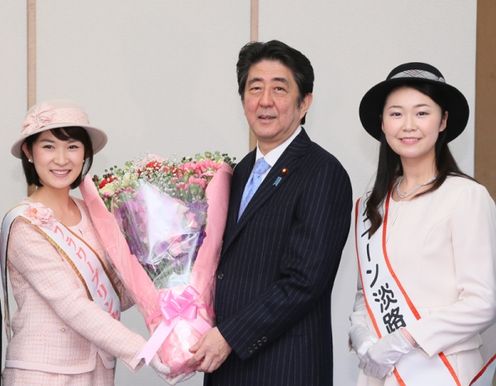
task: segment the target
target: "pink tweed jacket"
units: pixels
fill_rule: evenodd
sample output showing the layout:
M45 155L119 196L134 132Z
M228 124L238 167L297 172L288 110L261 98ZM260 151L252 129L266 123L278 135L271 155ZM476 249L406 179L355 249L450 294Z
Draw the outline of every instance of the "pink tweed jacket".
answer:
M131 331L104 311L88 297L80 280L68 263L62 258L54 247L31 225L17 218L12 227L9 241L7 262L13 292L18 308L12 318L13 337L7 347L6 368L13 368L63 374L79 374L95 370L98 355L106 368L114 368L116 356L132 369L136 367L133 358L146 341L141 336ZM82 215L82 221L71 229L82 236L100 255L104 256L83 202L78 202ZM130 305L114 272L110 269L113 281L119 284L117 289L120 295L123 309Z

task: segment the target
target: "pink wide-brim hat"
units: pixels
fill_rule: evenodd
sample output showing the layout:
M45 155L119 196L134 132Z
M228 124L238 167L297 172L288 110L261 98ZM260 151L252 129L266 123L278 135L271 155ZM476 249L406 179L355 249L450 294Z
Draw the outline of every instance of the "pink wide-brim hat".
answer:
M17 158L21 158L22 151L21 147L27 137L51 129L77 126L82 127L87 131L91 140L94 154L102 149L107 142L107 136L104 131L95 127L90 125L87 115L83 109L74 102L67 100L48 100L35 105L28 110L22 126L20 138L14 143L11 149L11 153Z

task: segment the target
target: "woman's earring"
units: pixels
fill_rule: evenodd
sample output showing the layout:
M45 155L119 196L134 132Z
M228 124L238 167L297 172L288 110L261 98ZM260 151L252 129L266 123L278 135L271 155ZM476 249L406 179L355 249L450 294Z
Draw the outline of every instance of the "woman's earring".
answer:
M33 161L30 157L28 160L29 163L33 163Z

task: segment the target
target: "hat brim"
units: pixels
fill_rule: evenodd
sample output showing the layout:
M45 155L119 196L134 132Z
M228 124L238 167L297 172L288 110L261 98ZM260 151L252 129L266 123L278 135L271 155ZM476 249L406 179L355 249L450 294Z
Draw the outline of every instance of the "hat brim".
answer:
M42 127L39 130L29 134L28 136L25 136L16 141L11 148L11 154L20 159L22 155L22 145L27 138L32 135L37 134L49 130L58 128L71 127L80 127L84 128L87 132L91 140L94 154L100 151L106 145L108 138L104 131L93 126L77 124L73 123L59 123L49 124Z
M454 87L444 83L427 79L417 79L411 78L396 78L383 81L371 88L364 96L361 101L359 108L359 115L363 127L371 136L380 141L382 136L382 114L386 97L393 89L403 85L407 86L411 84L422 83L428 83L433 85L440 91L442 100L448 113L448 118L446 130L446 141L450 142L461 134L465 128L468 121L469 113L469 108L467 100L461 92Z

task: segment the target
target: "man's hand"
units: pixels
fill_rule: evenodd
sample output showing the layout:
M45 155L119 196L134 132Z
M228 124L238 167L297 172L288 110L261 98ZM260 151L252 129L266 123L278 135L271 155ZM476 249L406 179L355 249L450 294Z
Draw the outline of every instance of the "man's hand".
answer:
M189 362L189 366L196 366L198 371L202 371L208 373L212 372L219 368L226 359L232 350L228 343L221 334L217 327L215 327L208 331L195 345L190 348L190 350L194 355Z

